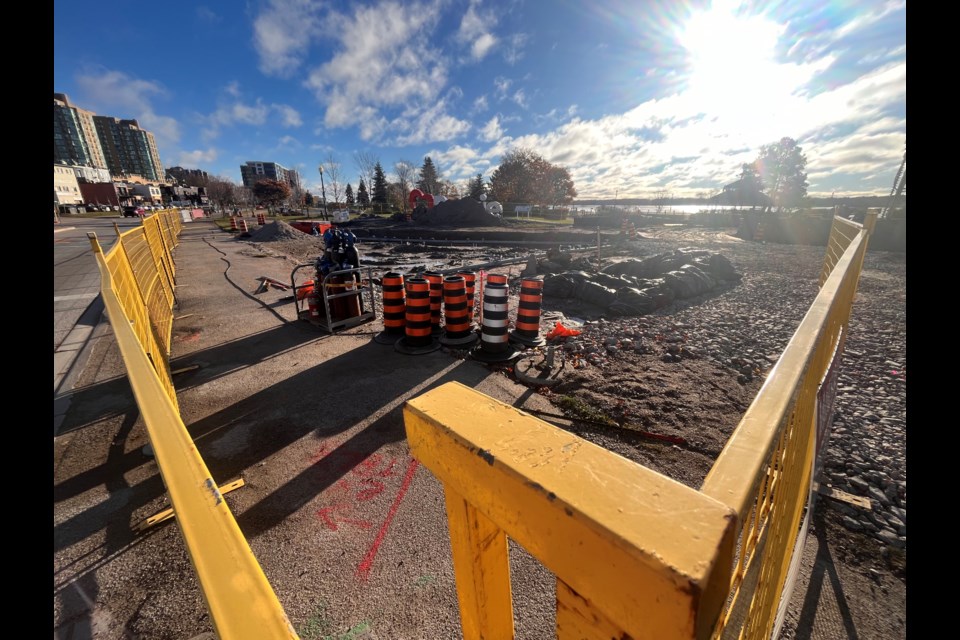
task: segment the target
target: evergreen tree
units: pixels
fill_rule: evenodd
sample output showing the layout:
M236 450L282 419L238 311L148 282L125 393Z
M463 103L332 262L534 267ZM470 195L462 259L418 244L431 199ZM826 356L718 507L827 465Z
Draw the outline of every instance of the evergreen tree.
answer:
M348 183L345 189L345 199L348 206L352 208L355 204L355 200L353 191L352 186Z
M387 204L387 181L381 165L378 161L374 168L374 181L372 202L376 204L385 205Z
M419 171L419 177L416 183L416 188L427 194L440 194L441 182L440 177L431 158L428 155L424 160L423 164Z
M369 207L370 203L370 198L367 189L366 185L363 179L361 177L359 184L356 195L358 204L363 208Z
M471 180L469 184L469 195L475 199L480 199L480 196L486 193L486 185L483 180L482 173L478 173L475 179Z

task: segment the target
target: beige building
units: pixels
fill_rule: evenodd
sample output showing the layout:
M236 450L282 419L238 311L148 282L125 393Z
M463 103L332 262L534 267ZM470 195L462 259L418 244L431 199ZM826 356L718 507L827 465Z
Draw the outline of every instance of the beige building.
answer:
M63 205L82 204L83 201L78 181L75 173L72 167L64 165L60 165L54 164L54 193L55 203Z
M162 204L162 196L159 186L152 184L131 184L130 187L131 191L141 197L143 202L154 204Z

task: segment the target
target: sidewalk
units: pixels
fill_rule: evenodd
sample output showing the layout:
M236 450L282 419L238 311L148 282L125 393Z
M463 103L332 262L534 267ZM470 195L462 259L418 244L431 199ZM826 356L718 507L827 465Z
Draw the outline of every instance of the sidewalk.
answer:
M476 362L459 360L441 352L409 357L371 340L383 328L380 320L331 336L294 317L293 303L281 300L290 293L273 290L254 296L261 274L287 281L293 263L259 254L206 222L186 223L176 257L179 307L175 311L172 370L199 364L199 370L175 376L182 416L214 478L222 484L242 476L247 485L225 497L295 628L306 638L355 630L357 638L456 638L460 633L442 487L408 455L400 410L403 401L453 379L509 403L548 410L545 398ZM174 523L160 525L143 536L133 536L129 527L167 505L155 462L141 453L148 440L130 393L111 334L96 345L55 445L55 624L62 637L96 627L117 638L124 630L147 637L189 638L212 628L184 546ZM554 580L518 547L513 551L518 637L545 638L553 634Z

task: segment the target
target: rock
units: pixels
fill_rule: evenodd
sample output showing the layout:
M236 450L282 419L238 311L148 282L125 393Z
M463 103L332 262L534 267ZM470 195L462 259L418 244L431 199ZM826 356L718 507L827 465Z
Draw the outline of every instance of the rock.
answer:
M864 528L858 521L853 518L849 516L844 516L842 520L843 525L848 529L854 531L860 531Z

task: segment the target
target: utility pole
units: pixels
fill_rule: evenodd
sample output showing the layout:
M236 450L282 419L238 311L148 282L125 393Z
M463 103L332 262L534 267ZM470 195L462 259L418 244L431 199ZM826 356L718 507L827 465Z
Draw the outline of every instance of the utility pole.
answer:
M325 190L323 178L324 173L322 163L318 167L320 175L321 181L321 185L323 204L323 216L324 220L329 220L327 209L327 206L325 194Z

